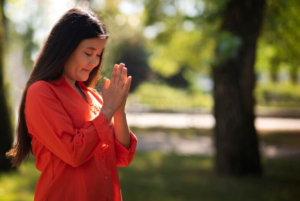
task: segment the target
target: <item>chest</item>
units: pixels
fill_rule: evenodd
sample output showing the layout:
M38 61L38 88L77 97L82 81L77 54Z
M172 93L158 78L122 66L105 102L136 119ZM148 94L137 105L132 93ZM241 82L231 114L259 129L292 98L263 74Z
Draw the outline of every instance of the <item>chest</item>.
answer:
M58 94L57 94L65 110L69 116L72 121L75 128L81 128L86 122L91 120L98 116L101 108L102 106L96 97L97 95L92 93L91 91L82 91L81 93L77 93L74 89L74 91L67 90L63 90Z

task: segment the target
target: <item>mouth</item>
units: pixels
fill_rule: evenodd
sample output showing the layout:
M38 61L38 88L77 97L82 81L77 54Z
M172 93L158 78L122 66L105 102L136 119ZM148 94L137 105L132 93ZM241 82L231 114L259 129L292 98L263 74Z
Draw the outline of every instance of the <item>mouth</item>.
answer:
M82 70L85 72L90 73L91 71L92 70L84 69Z

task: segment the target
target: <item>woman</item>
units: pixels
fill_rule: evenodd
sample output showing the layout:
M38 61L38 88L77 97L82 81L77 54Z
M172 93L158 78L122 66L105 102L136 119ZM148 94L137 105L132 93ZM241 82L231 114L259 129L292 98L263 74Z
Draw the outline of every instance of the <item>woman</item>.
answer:
M94 88L100 75L104 48L108 35L104 25L93 12L79 9L71 9L61 18L51 31L35 64L24 91L20 106L17 130L17 144L6 154L11 157L14 166L20 165L23 160L27 158L31 150L36 158L36 167L41 173L35 192L35 200L70 200L74 201L115 200L122 200L121 196L117 166L127 166L133 159L137 140L128 127L124 110L131 81L131 77L127 77L127 70L124 64L115 65L110 80L105 78L102 87L103 100Z

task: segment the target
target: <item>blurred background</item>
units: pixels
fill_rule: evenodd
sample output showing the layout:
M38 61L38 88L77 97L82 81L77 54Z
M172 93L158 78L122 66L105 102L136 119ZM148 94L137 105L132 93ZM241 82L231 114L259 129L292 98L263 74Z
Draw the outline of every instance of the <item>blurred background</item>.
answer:
M120 181L124 200L136 201L180 201L191 200L216 201L221 200L240 201L267 200L271 201L298 200L300 196L300 67L299 46L300 3L296 0L94 0L87 1L69 0L0 0L0 90L0 109L1 113L0 130L0 201L20 201L33 200L35 187L39 174L34 165L35 160L33 156L19 168L11 169L8 161L4 155L9 149L12 142L19 104L23 89L38 53L51 29L58 19L69 9L77 6L91 9L97 13L107 26L110 37L106 46L103 67L103 77L109 77L114 63L125 63L133 80L127 103L127 118L132 131L137 135L139 141L134 161L127 168L119 168ZM97 90L101 91L101 80Z

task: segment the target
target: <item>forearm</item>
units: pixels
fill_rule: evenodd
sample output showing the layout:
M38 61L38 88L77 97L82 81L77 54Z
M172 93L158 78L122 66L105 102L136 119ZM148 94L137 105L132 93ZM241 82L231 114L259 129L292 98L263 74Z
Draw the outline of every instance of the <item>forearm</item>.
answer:
M124 147L129 148L130 146L130 134L126 118L126 113L124 112L116 112L114 116L114 126L115 136L116 138Z

